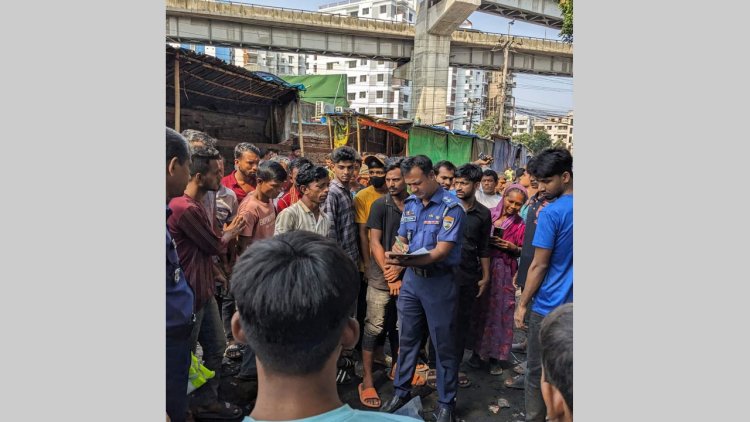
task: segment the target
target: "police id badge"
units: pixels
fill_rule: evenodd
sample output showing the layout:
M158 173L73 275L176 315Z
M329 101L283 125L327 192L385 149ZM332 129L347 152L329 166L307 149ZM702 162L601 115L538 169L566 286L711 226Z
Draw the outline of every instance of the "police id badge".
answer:
M445 216L443 219L443 228L447 231L451 229L454 223L454 217L450 216Z

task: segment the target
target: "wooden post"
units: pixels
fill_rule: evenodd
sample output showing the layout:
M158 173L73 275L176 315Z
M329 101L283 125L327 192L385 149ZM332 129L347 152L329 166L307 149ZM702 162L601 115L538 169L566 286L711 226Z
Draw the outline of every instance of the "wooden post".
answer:
M357 139L357 152L361 154L361 144L360 127L358 119L359 118L355 116L356 121Z
M326 116L326 119L328 128L329 138L330 148L333 149L334 143L332 131L331 116Z
M302 120L301 105L301 100L298 99L297 106L298 129L298 140L302 156L304 157L305 155L304 145Z
M175 53L174 74L174 92L175 96L174 119L174 128L176 132L180 132L180 116L181 112L180 107L180 80L179 53Z

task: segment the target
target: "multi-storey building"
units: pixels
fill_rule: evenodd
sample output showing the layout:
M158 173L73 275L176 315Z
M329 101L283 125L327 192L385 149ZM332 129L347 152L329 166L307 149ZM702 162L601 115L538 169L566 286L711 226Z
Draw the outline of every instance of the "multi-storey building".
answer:
M403 119L412 118L409 113L409 106L411 99L411 89L409 81L393 77L393 71L396 66L394 62L383 60L360 59L314 55L307 55L307 72L311 74L347 74L347 83L348 101L351 108L361 113L394 119ZM414 0L344 0L319 6L319 11L322 12L362 18L379 19L392 21L413 23L416 18Z

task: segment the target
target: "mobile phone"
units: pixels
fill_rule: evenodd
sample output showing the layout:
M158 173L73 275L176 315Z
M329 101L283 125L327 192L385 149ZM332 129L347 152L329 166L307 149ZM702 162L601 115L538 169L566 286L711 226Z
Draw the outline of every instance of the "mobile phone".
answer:
M503 228L495 227L493 231L493 235L499 238L502 238L504 231L504 229Z

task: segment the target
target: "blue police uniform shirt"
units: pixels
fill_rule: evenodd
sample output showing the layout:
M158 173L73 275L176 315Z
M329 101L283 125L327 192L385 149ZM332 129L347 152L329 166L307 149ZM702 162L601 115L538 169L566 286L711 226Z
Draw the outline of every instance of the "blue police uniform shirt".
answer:
M193 316L194 298L194 292L188 283L180 265L175 243L167 228L166 233L166 329L170 329L184 326L192 321ZM166 216L169 217L172 212L167 206L166 211Z
M423 247L428 250L434 249L438 242L454 242L454 246L446 258L438 264L445 266L457 266L461 260L461 248L463 240L463 228L465 213L458 199L440 186L431 198L427 206L422 205L422 200L411 194L404 202L404 208L399 229L398 235L407 239L409 247L409 254Z
M573 301L573 195L563 195L542 209L539 215L537 225L532 244L536 248L552 249L548 270L535 296L531 309L532 311L545 316L560 305Z

